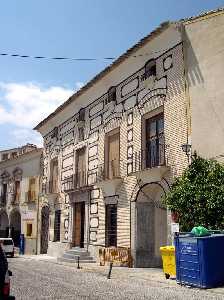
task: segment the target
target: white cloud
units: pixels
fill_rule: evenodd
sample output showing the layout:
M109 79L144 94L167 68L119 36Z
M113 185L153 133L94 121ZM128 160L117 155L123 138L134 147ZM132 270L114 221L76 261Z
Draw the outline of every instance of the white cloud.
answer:
M31 129L56 109L61 104L69 98L75 91L58 86L53 86L46 88L41 87L41 85L30 83L8 83L0 82L0 125L8 124L13 125L13 130L8 134L14 137L19 144L23 144L23 141L36 143L40 144L40 139L37 134ZM76 89L81 88L83 84L80 81L75 84Z
M10 132L10 137L14 139L13 140L15 144L15 146L18 145L24 145L27 143L32 143L38 146L38 147L42 147L43 145L43 140L41 135L37 132L31 129L23 128L16 128Z
M62 103L66 100L72 95L73 91L62 87L55 86L44 89L37 85L30 83L21 84L15 83L0 83L0 90L3 95L0 99L0 123L8 123L13 124L19 127L24 127L29 128L35 125L52 112Z

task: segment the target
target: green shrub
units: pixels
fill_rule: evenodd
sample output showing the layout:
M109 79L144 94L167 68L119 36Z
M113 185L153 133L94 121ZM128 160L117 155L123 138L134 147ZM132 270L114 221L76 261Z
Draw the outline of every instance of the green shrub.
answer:
M185 171L181 177L175 179L170 192L168 192L164 199L164 202L170 210L176 212L179 216L179 220L181 231L190 231L195 226L202 225L209 229L224 229L224 166L213 160L209 160L197 157Z

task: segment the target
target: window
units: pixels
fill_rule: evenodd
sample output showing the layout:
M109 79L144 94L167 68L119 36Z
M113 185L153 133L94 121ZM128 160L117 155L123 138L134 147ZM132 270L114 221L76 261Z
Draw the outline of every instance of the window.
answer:
M15 201L18 202L19 202L20 196L20 181L15 181Z
M120 176L120 134L119 130L115 130L107 134L105 141L105 177L109 179L111 179L116 178Z
M105 104L112 102L112 101L116 101L116 87L112 86L114 87L110 87L108 91L108 96L105 102L106 102Z
M109 204L107 205L106 206L106 215L105 241L105 246L108 247L114 246L115 248L117 245L117 205L115 204Z
M144 80L151 76L156 76L156 63L154 59L150 60L145 64L145 75L144 73L141 79Z
M54 127L53 131L52 132L51 138L56 138L57 141L58 139L58 133L59 135L58 127Z
M17 156L17 152L12 152L11 154L11 158L16 158Z
M61 210L56 210L58 211L55 211L54 228L54 241L60 241L60 232L61 216Z
M58 160L57 158L52 160L51 161L50 171L50 175L49 192L52 193L57 193L58 191Z
M26 234L27 237L31 237L32 235L32 223L27 223Z
M85 108L81 108L79 111L78 121L85 121Z
M6 203L7 195L7 185L5 182L3 185L2 197L2 201L4 205Z
M146 167L149 168L156 167L154 166L164 165L165 161L165 155L164 134L164 119L163 114L160 114L156 116L146 120L146 156L145 154L146 160Z
M76 151L76 174L75 179L76 183L75 186L78 187L82 187L86 185L86 159L85 148L82 148Z
M30 178L29 180L29 184L28 197L28 201L34 201L36 198L36 191L35 193L36 185L36 179L34 178Z
M2 160L7 160L8 158L8 153L4 153L3 155L2 153Z
M83 141L84 139L84 127L80 127L79 129L78 127L78 136L79 142Z

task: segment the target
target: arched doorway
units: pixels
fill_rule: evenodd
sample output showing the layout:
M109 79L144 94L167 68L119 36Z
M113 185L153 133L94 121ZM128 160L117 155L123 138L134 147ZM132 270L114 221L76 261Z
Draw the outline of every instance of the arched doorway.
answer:
M161 198L165 193L165 191L161 184L155 182L153 183L148 183L143 185L139 190L136 197L136 227L135 234L136 232L135 243L136 254L135 263L135 267L160 267L161 263L160 246L166 245L167 241L167 210L162 204Z
M3 238L8 237L9 233L9 221L8 216L6 212L7 211L2 210L0 213L0 237Z
M44 206L41 211L41 240L40 253L42 254L46 254L48 249L48 240L49 222L49 208L48 206Z
M11 236L14 242L14 245L17 247L19 247L20 242L21 226L21 216L19 211L15 209L10 213L10 226Z

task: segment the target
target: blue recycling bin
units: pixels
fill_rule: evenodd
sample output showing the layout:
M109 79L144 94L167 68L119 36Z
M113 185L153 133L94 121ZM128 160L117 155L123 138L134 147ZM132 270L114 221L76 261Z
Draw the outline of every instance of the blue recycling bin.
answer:
M180 234L175 235L176 266L176 277L177 283L182 284L193 286L201 288L211 288L220 286L224 286L224 234L213 234L209 236L199 237L194 236L191 234Z
M24 234L20 234L20 241L19 254L20 254L24 255L25 249L25 239Z

